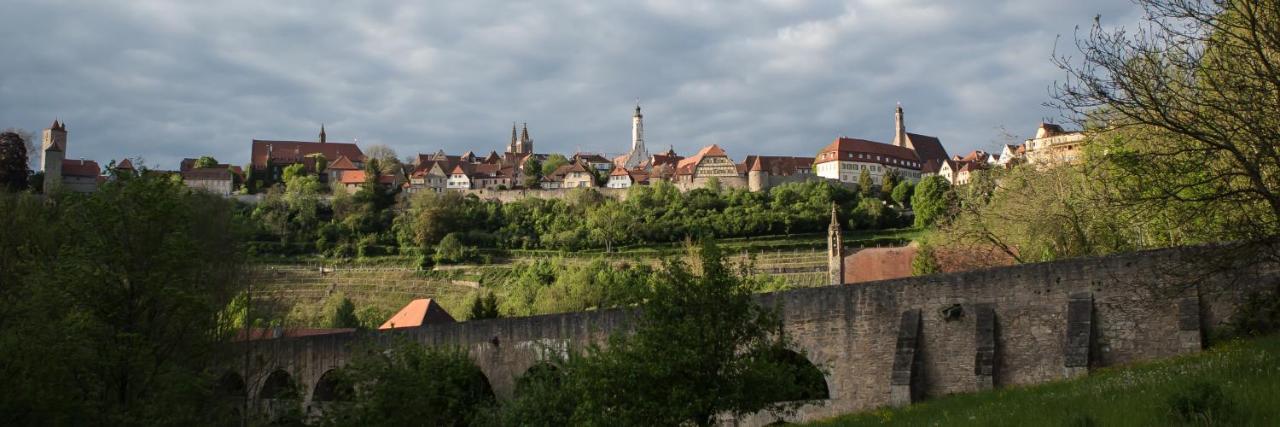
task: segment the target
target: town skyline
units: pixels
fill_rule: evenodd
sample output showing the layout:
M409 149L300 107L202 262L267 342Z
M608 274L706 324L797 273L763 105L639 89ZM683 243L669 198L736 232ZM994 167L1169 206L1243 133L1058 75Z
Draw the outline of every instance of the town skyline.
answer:
M502 150L511 122L527 123L542 152L623 152L629 143L630 111L637 97L646 108L648 146L688 153L711 143L782 155L807 155L839 135L885 141L892 137L893 104L903 103L911 128L940 138L957 153L994 147L1002 128L1026 139L1039 120L1058 120L1056 111L1040 106L1060 72L1049 63L1057 34L1066 36L1101 12L1106 25L1122 25L1137 16L1133 6L1098 3L1064 5L1047 2L971 8L930 2L899 4L821 2L798 5L776 2L736 5L603 4L589 8L566 5L468 7L463 11L407 6L383 10L351 4L297 11L285 5L269 10L234 4L214 8L101 3L27 3L13 9L15 22L42 22L41 16L59 16L36 29L8 28L1 44L14 58L0 67L1 116L12 126L37 133L56 118L66 122L82 157L101 160L140 156L149 164L169 168L183 158L203 153L237 165L247 162L243 148L253 139L312 139L323 122L332 140L389 145L402 156L441 149L450 152ZM477 14L474 10L502 10L502 14ZM223 34L226 25L245 28Z

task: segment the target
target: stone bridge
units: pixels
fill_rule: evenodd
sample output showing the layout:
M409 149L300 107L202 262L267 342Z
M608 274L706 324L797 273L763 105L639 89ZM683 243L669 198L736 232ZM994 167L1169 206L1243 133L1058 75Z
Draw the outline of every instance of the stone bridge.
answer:
M1206 330L1222 324L1246 293L1271 287L1280 279L1273 264L1241 262L1242 256L1259 253L1249 248L1217 246L1154 251L850 285L800 289L762 295L761 302L781 308L786 331L803 355L825 373L827 398L802 407L789 421L811 420L932 397L998 387L1039 383L1084 374L1089 370L1201 350ZM431 325L416 329L279 339L249 343L251 355L223 378L241 384L256 411L265 407L285 384L300 390L302 403L310 412L321 410L332 387L328 374L348 361L352 344L364 339L385 340L403 336L426 345L464 347L500 399L512 396L516 379L551 354L575 351L627 327L632 310L603 310L597 311ZM736 421L740 425L762 425L778 420L773 414L758 414Z

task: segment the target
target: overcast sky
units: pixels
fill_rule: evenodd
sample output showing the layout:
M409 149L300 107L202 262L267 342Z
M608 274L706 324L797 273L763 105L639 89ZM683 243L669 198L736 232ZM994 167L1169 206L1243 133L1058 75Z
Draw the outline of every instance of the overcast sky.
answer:
M502 150L509 138L511 122L527 122L538 152L624 152L629 145L632 108L637 97L644 108L647 145L652 153L671 146L684 155L716 142L738 161L746 154L811 155L838 135L890 142L895 101L903 103L909 131L938 136L952 154L999 145L1003 129L1025 138L1042 119L1060 116L1044 106L1050 86L1064 75L1050 63L1057 36L1060 50L1070 47L1076 25L1087 28L1098 13L1107 25L1132 25L1139 10L1122 0L874 0L856 1L548 0L533 2L465 1L397 2L220 0L208 1L0 0L0 128L19 127L38 133L58 117L70 130L68 157L100 160L140 157L153 168L175 169L180 158L212 155L224 162L246 164L252 139L313 140L324 122L330 140L389 145L400 154Z

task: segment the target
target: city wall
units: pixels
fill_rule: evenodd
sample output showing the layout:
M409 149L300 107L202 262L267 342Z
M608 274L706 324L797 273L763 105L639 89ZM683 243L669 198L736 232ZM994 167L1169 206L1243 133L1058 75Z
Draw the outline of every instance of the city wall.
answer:
M927 398L997 387L1032 384L1086 374L1092 368L1125 364L1200 350L1207 330L1223 324L1248 291L1272 288L1279 277L1273 264L1243 263L1240 249L1214 246L1138 253L847 285L793 290L761 296L761 302L781 308L786 333L808 359L825 372L829 398L805 406L786 420L812 420L885 405L899 405ZM282 339L255 343L253 362L236 370L246 378L252 400L269 372L282 369L298 384L308 403L321 376L347 362L353 344L362 339L389 340L401 336L427 345L464 347L501 399L512 395L516 378L547 357L579 349L627 326L633 312L626 310L598 311L434 325L407 331ZM736 421L741 425L763 425L780 419L772 414L758 414Z

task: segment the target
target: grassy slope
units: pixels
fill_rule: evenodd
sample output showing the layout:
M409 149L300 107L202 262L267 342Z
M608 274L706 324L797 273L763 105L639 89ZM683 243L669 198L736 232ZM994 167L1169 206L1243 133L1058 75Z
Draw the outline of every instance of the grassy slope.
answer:
M1189 425L1280 425L1280 334L1248 341L1235 341L1223 344L1205 352L1131 367L1099 370L1084 378L1035 386L945 397L898 409L888 409L849 415L812 424L816 426L858 426L891 424L897 426L1027 426L1031 425L1092 426L1152 426L1185 424L1173 414L1171 396L1193 390L1197 383L1208 383L1219 387L1227 408L1225 415L1216 414L1211 422L1193 422Z

